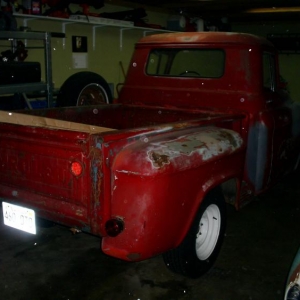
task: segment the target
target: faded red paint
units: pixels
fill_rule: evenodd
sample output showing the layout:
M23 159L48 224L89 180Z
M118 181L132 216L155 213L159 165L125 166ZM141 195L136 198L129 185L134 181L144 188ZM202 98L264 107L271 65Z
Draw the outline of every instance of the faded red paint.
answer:
M277 88L279 84L279 75L276 51L267 40L249 35L229 33L181 33L145 37L137 45L131 63L126 81L116 104L93 107L63 108L23 112L27 114L96 126L97 130L85 126L85 130L80 130L77 123L76 130L29 125L25 126L4 122L0 124L0 197L10 202L23 204L34 209L38 215L102 237L102 248L105 253L126 260L134 261L145 259L176 247L185 236L204 197L211 189L222 185L225 195L237 209L249 200L249 195L256 195L268 188L294 167L299 156L300 121L296 113L299 108L290 102L280 90L269 91L263 88L262 53L267 52L275 56ZM223 49L226 58L224 75L219 78L149 76L144 72L149 53L153 48L184 48ZM122 219L125 228L117 237L108 237L105 230L105 223L112 218ZM75 160L83 165L83 174L75 177L71 171L71 164ZM230 194L231 184L234 188L234 195Z

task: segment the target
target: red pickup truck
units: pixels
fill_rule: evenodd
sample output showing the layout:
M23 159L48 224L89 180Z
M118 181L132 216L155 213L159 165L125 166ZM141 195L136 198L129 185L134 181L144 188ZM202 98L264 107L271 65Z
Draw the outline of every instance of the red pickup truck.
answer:
M0 197L3 202L4 224L35 233L35 218L40 217L102 237L101 244L103 252L114 257L129 261L139 261L162 253L166 265L173 271L191 277L200 276L212 266L220 249L225 230L226 217L225 206L226 201L239 208L298 166L300 150L300 107L291 101L280 80L277 53L271 43L262 38L247 34L231 33L199 32L161 34L142 38L136 45L126 80L115 103L106 105L59 108L29 111L0 113Z

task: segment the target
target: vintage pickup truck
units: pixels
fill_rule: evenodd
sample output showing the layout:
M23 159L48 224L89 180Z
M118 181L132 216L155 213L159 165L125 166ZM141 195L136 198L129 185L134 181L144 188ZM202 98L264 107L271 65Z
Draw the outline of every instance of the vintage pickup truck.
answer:
M102 237L101 246L104 253L128 261L139 261L162 253L166 265L173 271L189 277L197 277L210 269L215 261L221 246L225 230L226 219L225 202L231 203L238 209L297 167L299 161L300 113L299 106L292 102L280 79L277 54L271 43L264 39L253 35L234 33L199 32L195 33L175 33L155 35L142 38L136 45L126 80L115 103L95 106L69 107L20 112L0 112L0 197L3 203L4 224L35 233L35 218L40 217Z

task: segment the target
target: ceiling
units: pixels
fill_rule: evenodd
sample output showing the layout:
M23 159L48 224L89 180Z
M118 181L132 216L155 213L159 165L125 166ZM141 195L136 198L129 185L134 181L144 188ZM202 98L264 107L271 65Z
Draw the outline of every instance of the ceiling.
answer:
M126 6L134 8L141 7L152 10L177 14L182 13L190 17L200 17L206 20L221 18L225 17L232 21L240 21L245 22L262 20L266 21L270 20L281 20L285 21L300 20L300 2L297 0L128 0L124 1L120 0L110 0L106 3Z

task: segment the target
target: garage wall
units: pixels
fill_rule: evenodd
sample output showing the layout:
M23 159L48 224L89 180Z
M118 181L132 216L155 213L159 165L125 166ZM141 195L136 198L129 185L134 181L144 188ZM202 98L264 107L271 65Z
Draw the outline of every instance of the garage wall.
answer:
M277 34L296 33L300 34L300 24L297 24L289 22L269 22L247 23L232 23L232 31L249 33L258 35L266 37L269 34L275 33ZM290 92L291 98L295 101L300 102L300 86L299 82L300 74L300 53L296 54L291 53L289 54L279 54L279 60L280 68L282 77L288 82L288 88Z
M143 36L144 31L135 29L123 31L123 36L122 49L120 46L120 28L108 27L96 28L95 49L93 49L92 25L86 24L66 24L66 39L58 38L52 38L52 59L53 79L55 88L59 88L68 77L76 72L89 70L101 74L110 84L111 82L116 90L117 84L124 81L124 76L120 64L122 64L126 73L133 52L135 43ZM265 36L271 33L300 33L300 24L294 24L286 22L270 22L242 23L232 23L232 31L250 33ZM300 64L300 54L280 54L280 64L281 74L288 83L289 90L292 98L296 101L300 101L300 85L298 82L300 71L298 67ZM88 40L88 69L74 69L72 59L72 36L76 35L81 36L86 36ZM58 21L36 20L29 20L28 25L32 30L58 32L62 32L62 22ZM157 24L165 27L169 15L162 13L147 11L147 22ZM44 71L44 60L43 51L39 50L29 49L27 61L40 61ZM95 12L112 12L128 10L128 7L115 6L106 4L101 10ZM73 12L81 10L77 5L69 6ZM28 41L28 47L37 46L37 42ZM23 25L24 18L17 18L19 27ZM45 79L43 71L43 80Z
M126 73L133 52L135 43L143 36L144 31L136 29L124 30L123 37L122 49L120 46L120 28L116 27L102 27L96 29L95 49L93 49L93 26L88 24L82 24L74 23L66 25L66 39L56 38L51 38L52 50L52 63L54 87L58 89L69 76L79 71L93 71L103 76L109 83L113 83L114 87L119 83L124 81L124 76L120 64L122 63ZM88 40L88 65L87 69L77 69L73 67L72 54L72 36L86 36ZM62 32L62 26L63 22L59 21L38 20L27 19L27 26L36 31ZM28 53L28 57L25 61L40 61L43 72L42 79L45 80L44 69L44 53L42 50L30 49L30 47L41 46L42 42L31 41L27 41ZM166 22L168 15L160 13L147 12L147 22L166 26ZM106 5L101 9L95 12L112 12L128 10L128 7ZM70 6L72 13L81 10L77 5ZM18 26L23 26L24 18L17 18Z

